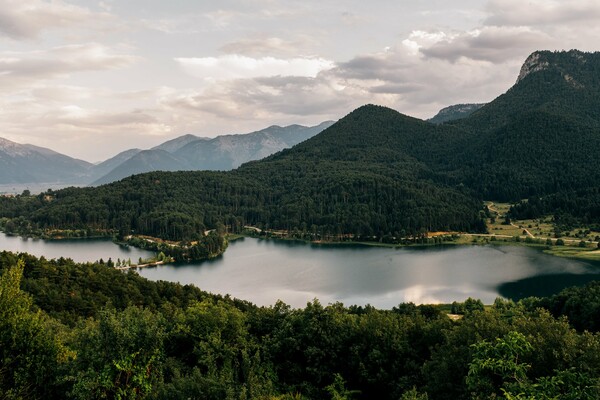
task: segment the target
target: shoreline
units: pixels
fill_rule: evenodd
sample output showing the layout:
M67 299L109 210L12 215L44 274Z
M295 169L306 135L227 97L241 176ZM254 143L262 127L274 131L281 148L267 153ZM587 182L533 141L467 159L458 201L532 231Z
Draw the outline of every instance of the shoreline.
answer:
M397 244L377 242L361 241L314 241L305 239L276 236L263 236L252 234L243 234L238 236L267 240L289 241L293 241L316 246L362 246L388 248L398 249L403 248L421 248L455 246L483 246L487 245L498 246L518 246L534 248L540 250L546 254L558 257L573 259L584 261L596 261L600 262L600 248L596 247L587 247L583 248L576 245L564 244L566 245L549 245L541 241L546 239L536 238L530 239L535 241L527 241L527 236L520 236L520 241L515 241L514 237L506 235L484 234L454 233L457 237L451 240L442 241L437 243L425 243ZM554 244L557 239L551 239ZM574 239L569 242L576 242Z
M547 245L544 238L532 238L528 236L519 236L519 242L514 236L491 234L477 234L450 232L445 235L430 236L420 239L427 241L440 237L440 241L433 243L412 243L400 244L372 241L334 240L330 241L322 240L313 240L283 236L278 234L272 236L256 234L257 230L251 233L229 234L224 236L229 243L246 237L264 240L271 240L295 242L316 246L360 246L398 249L403 248L420 248L475 245L512 246L522 246L539 249L546 254L558 257L587 261L600 261L600 249L595 242L588 243L597 246L591 247L582 247L573 244L555 245L557 239L551 239L554 245ZM53 236L28 234L24 235L0 231L6 235L18 237L49 241L110 240L115 244L121 246L130 246L141 249L145 249L122 240L117 240L114 235L97 235L85 237ZM573 243L578 241L568 239L563 241ZM162 262L160 265L170 264L175 262ZM163 241L159 238L152 238L158 241ZM412 238L406 240L420 240Z

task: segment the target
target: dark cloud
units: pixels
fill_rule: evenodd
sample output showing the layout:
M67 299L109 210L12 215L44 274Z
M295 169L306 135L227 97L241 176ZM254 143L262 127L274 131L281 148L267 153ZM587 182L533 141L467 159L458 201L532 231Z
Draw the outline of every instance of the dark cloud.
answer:
M478 60L499 63L512 59L516 57L521 58L525 54L544 47L552 41L550 37L539 31L524 27L484 27L478 30L458 34L451 38L420 49L421 53L427 57L444 59L453 62L462 57Z
M409 61L407 61L402 53L398 52L385 53L370 55L358 56L347 62L339 63L336 70L337 74L347 79L360 79L365 80L369 79L390 80L396 80L400 72L411 66Z
M353 98L347 96L343 88L335 89L326 79L320 78L298 77L269 77L253 79L242 79L221 84L203 92L185 96L179 96L166 102L170 107L207 112L221 118L254 118L258 115L281 114L293 116L311 115L315 116L336 114L341 109L348 110L348 106L353 102Z

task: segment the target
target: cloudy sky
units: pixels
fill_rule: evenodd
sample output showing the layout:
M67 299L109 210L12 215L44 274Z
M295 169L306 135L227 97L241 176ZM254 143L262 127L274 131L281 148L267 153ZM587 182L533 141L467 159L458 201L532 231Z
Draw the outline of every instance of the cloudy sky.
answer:
M100 161L130 147L147 148L186 133L212 137L221 134L249 132L275 124L316 124L329 119L339 119L361 104L372 103L386 105L408 115L429 119L441 108L455 103L488 102L511 87L525 58L535 49L600 51L600 0L278 0L0 0L0 136L17 142L35 144L90 161Z

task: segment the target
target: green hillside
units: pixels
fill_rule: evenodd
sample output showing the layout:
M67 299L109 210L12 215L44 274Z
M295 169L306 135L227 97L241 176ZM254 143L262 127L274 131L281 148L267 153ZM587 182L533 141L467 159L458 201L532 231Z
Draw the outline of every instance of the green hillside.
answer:
M453 126L471 133L471 139L459 158L465 166L465 183L483 198L508 201L516 201L533 195L542 196L560 191L581 189L594 184L600 173L593 165L600 154L600 53L562 52L544 52L533 53L524 64L518 83L505 93L467 118L456 122Z
M505 93L464 119L437 125L406 116L387 108L370 105L357 109L318 135L296 146L262 160L248 163L229 173L203 172L153 173L135 176L113 184L91 189L69 189L34 199L2 199L1 216L22 219L11 224L20 232L64 228L117 230L124 234L133 231L175 240L190 239L204 230L222 226L236 233L246 225L296 232L313 239L405 237L436 230L483 231L482 200L518 201L522 199L569 195L581 197L581 204L597 204L585 193L595 193L600 172L595 166L600 152L600 54L571 52L536 52L527 59L516 84ZM585 212L594 222L598 223L597 213ZM573 218L581 219L581 212L572 209Z
M132 231L174 240L187 240L202 231L224 223L232 232L240 231L245 224L291 231L311 232L315 238L334 238L344 234L364 236L406 236L432 230L482 230L484 226L480 216L482 204L447 176L436 173L420 160L440 156L447 149L442 143L461 133L450 127L438 127L382 107L366 106L353 112L319 135L289 150L285 150L262 161L249 163L230 173L202 172L152 173L134 176L119 182L95 188L69 189L53 193L50 199L41 195L29 201L26 209L24 199L3 199L3 217L22 215L32 223L30 230L63 228L88 229L116 229L125 234Z

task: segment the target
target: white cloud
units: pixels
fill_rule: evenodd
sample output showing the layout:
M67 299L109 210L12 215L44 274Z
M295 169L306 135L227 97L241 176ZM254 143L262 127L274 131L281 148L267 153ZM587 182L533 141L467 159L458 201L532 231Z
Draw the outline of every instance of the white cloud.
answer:
M59 0L48 1L36 0L0 0L0 32L13 39L33 39L38 37L44 30L56 28L66 27L99 18L106 17L106 14L98 13L94 13L87 9L82 7L71 5Z
M403 113L422 118L433 116L440 108L452 104L468 102L487 102L506 90L513 84L522 61L509 58L496 64L487 61L464 57L458 59L443 57L427 57L422 54L427 47L419 45L420 52L415 53L413 44L404 41L399 45L383 52L359 56L345 63L341 63L331 72L337 80L369 94L366 101L389 106ZM428 41L435 46L445 41L432 41L430 36ZM437 34L438 38L453 36Z
M200 112L210 115L214 118L229 120L233 118L239 120L262 120L262 124L270 125L269 118L278 118L282 116L295 116L299 117L308 116L313 120L318 117L327 119L330 115L353 105L354 99L347 91L341 93L344 89L334 88L329 80L325 78L295 77L263 77L252 79L242 79L211 85L203 91L191 91L187 93L177 93L162 100L163 104L170 109L177 110L177 114L184 115L189 113L193 116Z
M215 28L220 29L224 29L228 28L234 19L236 17L240 15L238 11L220 9L205 13L204 16L206 18L213 24Z
M408 38L403 40L402 43L407 49L410 49L412 54L417 54L421 48L430 46L441 41L447 40L451 40L453 36L450 36L444 32L440 31L434 32L429 32L420 30L416 30L411 32Z
M333 62L320 58L300 58L282 59L271 57L254 58L245 56L232 54L215 57L191 58L176 58L175 61L179 63L186 72L191 75L198 78L213 80L222 80L246 78L280 76L293 76L314 77L320 72L333 67Z
M364 103L375 103L389 106L409 115L425 118L430 117L441 108L453 103L488 101L504 91L514 82L521 61L508 60L501 72L497 72L497 66L489 62L468 58L451 61L443 58L425 57L410 45L403 43L382 52L362 55L321 71L314 76L270 76L263 70L259 71L262 76L238 77L242 74L234 74L235 79L224 79L208 83L204 89L171 93L162 98L161 105L179 117L178 122L184 124L188 130L197 131L205 127L208 121L225 123L232 120L243 121L268 125L282 119L297 121L307 117L322 119L338 118ZM422 37L421 44L436 43L449 36L441 33L431 34L420 33L411 35L412 40Z

